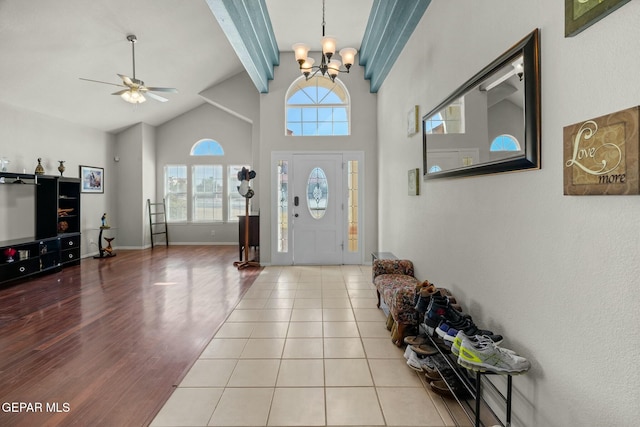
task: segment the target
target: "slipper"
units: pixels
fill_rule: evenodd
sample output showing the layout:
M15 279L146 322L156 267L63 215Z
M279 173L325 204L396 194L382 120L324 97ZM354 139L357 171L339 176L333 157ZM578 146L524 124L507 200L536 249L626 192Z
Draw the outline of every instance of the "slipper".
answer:
M434 355L438 353L438 350L430 345L426 344L422 344L418 345L411 345L411 348L418 354L428 356Z
M404 343L408 345L419 345L424 344L428 342L427 338L424 336L408 336L404 338Z
M422 366L422 368L425 373L425 377L430 381L442 381L443 379L439 372L435 369L432 369L428 367L424 366Z
M430 384L431 389L436 393L442 396L450 398L454 398L454 397L451 391L447 385L444 381L431 381Z

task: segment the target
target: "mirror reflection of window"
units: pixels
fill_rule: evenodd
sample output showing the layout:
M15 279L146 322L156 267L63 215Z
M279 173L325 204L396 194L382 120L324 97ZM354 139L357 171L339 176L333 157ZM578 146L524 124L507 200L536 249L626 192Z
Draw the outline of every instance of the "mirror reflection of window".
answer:
M464 97L459 98L437 113L426 119L425 124L425 132L428 134L458 134L465 133L464 106Z
M495 138L492 142L490 148L490 152L505 151L520 151L520 145L515 137L510 135L504 134Z

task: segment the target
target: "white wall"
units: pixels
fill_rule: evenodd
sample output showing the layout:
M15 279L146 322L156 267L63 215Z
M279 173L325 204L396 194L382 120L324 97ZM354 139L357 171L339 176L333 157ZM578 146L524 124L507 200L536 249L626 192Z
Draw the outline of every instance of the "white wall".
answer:
M148 125L139 123L116 135L115 156L119 159L118 163L112 160L117 177L117 204L107 211L109 216L109 211L116 210L115 218L108 224L113 228L112 233L116 234L117 247L131 249L140 249L144 247L143 234L143 226L148 226L148 218L144 222L142 214L145 210L146 199L143 199L143 167L144 131Z
M141 239L144 247L150 245L151 231L149 225L149 212L146 202L148 198L152 203L157 202L156 197L156 178L158 171L156 163L156 128L147 124L143 124L142 131L141 175L142 181L142 203L137 205L141 207L140 211L141 227L142 228ZM158 227L155 231L162 231Z
M377 168L376 149L377 139L376 118L377 96L370 93L369 81L364 80L364 69L357 64L352 67L350 74L339 77L348 89L351 99L351 135L342 137L294 137L285 135L285 95L292 82L301 75L293 53L281 52L279 65L275 70L274 78L269 84L269 93L260 95L260 146L259 167L260 192L256 193L261 207L261 262L270 263L271 259L271 203L273 190L269 176L271 151L361 151L365 152L366 185L363 232L365 237L363 252L366 260L371 252L376 250L377 232L377 194L376 190ZM311 52L310 56L318 58L320 54ZM405 183L407 170L402 173Z
M415 261L417 276L451 289L463 307L480 325L506 335L503 346L514 349L531 360L533 369L526 375L514 378L514 426L635 426L640 418L640 370L636 368L640 336L638 306L640 299L638 256L640 247L640 196L563 196L563 126L639 104L640 82L636 75L640 65L640 2L631 2L574 38L564 38L564 3L554 0L512 0L456 1L434 0L378 94L379 182L379 248ZM541 29L542 129L542 170L460 179L431 180L423 183L421 197L408 197L404 191L406 169L423 166L421 137L406 138L404 115L411 105L418 104L427 112L470 77L535 28Z
M23 169L28 173L33 173L37 164L37 157L41 158L46 175L59 175L57 169L59 160L64 160L66 169L63 175L69 177L79 177L79 165L105 167L104 194L82 194L81 209L82 255L97 253L97 244L90 244L91 240L97 242L101 215L115 204L114 185L116 181L111 161L113 154L113 135L93 129L83 127L67 122L13 107L0 103L0 157L7 157L11 162L8 167L8 171L22 173ZM34 212L27 212L29 203L23 198L21 207L12 207L4 202L9 202L4 191L0 196L0 241L10 238L25 237L33 237ZM15 217L16 209L22 209L21 219L14 222L8 218ZM31 227L32 235L12 235L16 229L18 234L23 234Z
M156 158L157 170L156 183L158 200L162 200L164 189L164 166L168 164L184 164L189 166L199 164L209 164L238 165L252 163L252 125L241 119L217 107L208 104L204 104L156 128ZM219 244L238 242L238 223L175 223L169 225L170 243L204 243ZM190 156L190 150L195 143L204 138L211 138L220 143L226 154L218 159L210 157L199 158ZM249 88L256 99L254 86ZM236 96L244 96L239 91ZM212 231L216 232L214 236L210 235Z

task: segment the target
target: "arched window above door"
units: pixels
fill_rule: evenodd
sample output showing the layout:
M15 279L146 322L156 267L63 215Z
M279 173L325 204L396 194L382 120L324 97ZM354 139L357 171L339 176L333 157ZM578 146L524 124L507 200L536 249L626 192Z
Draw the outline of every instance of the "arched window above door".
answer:
M286 118L285 128L287 136L341 136L350 134L350 97L346 88L338 78L333 83L329 78L317 75L307 80L302 75L292 83L288 90L285 98Z

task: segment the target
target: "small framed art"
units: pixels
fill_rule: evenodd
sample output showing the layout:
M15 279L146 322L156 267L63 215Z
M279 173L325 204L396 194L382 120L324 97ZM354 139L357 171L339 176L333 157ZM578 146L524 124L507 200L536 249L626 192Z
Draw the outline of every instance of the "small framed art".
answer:
M408 170L408 195L413 196L417 196L420 192L419 181L420 173L418 168Z
M630 1L631 0L565 0L565 37L570 37L574 36Z
M89 166L85 166L81 165L79 174L81 181L81 193L104 193L104 168Z
M419 132L419 122L420 124L419 115L419 107L420 106L416 105L410 109L407 114L407 136L412 136Z
M621 111L583 121L564 127L563 135L564 145L564 195L640 195L640 106L635 106Z

